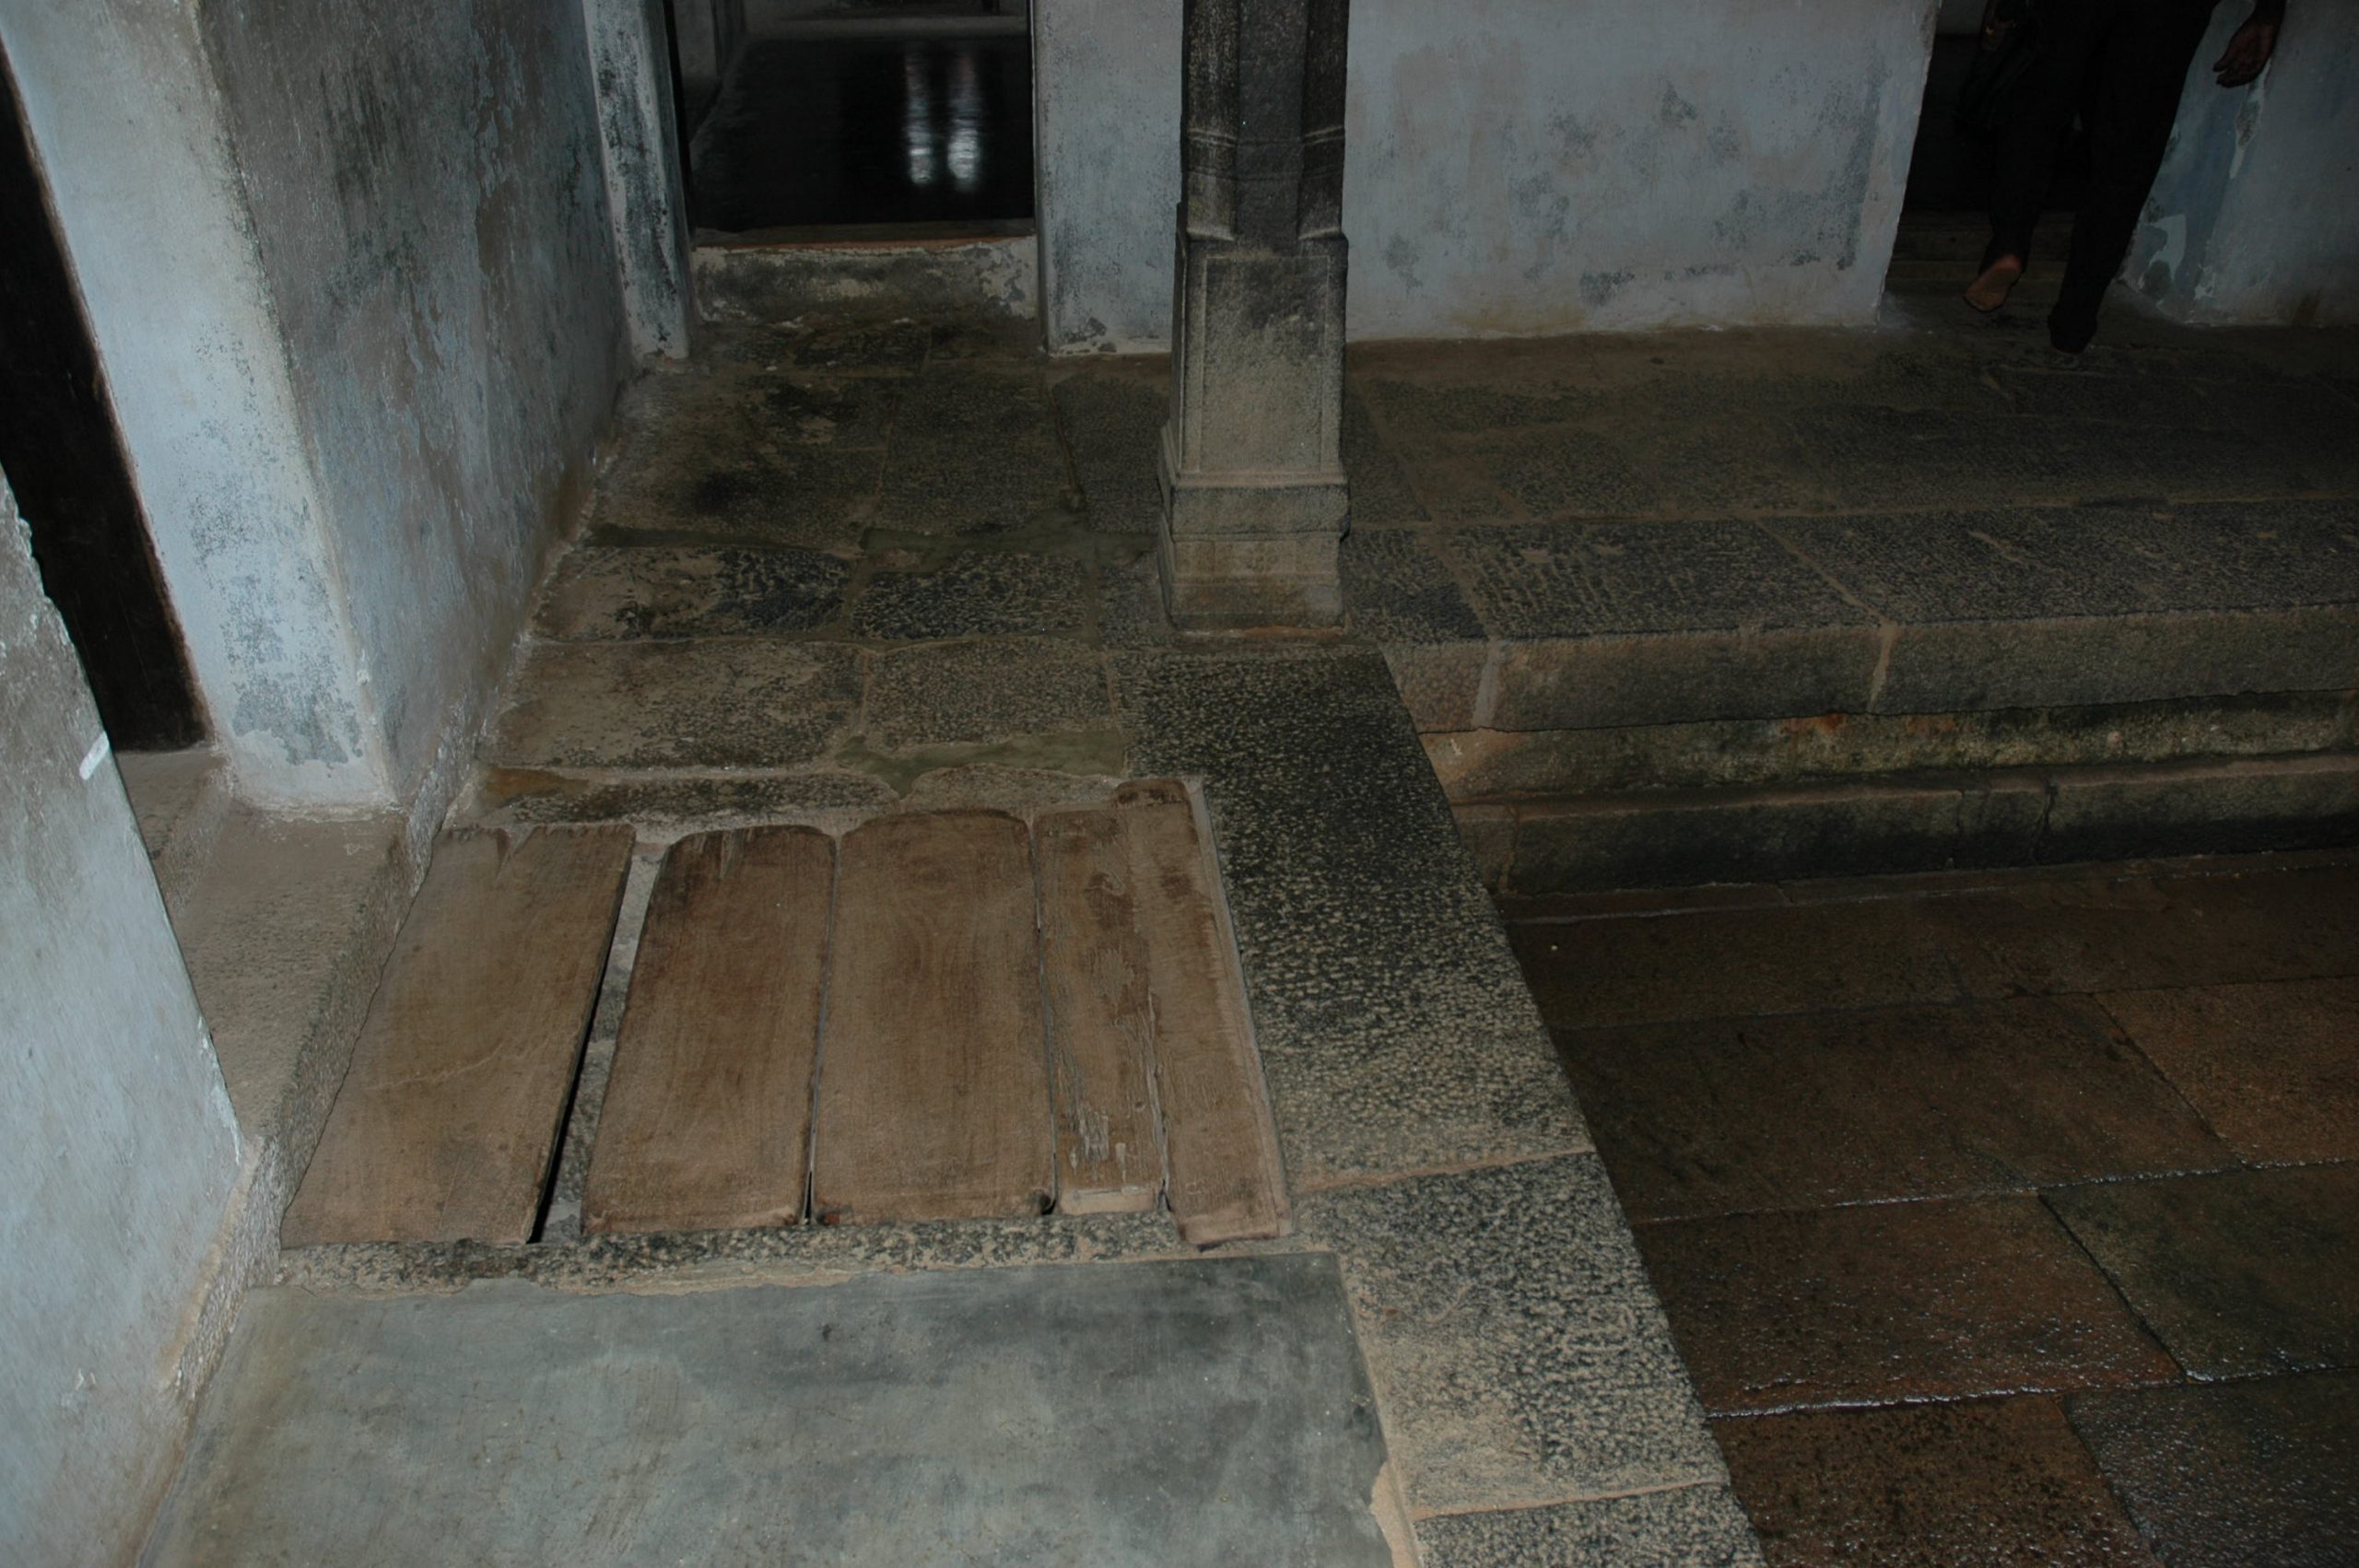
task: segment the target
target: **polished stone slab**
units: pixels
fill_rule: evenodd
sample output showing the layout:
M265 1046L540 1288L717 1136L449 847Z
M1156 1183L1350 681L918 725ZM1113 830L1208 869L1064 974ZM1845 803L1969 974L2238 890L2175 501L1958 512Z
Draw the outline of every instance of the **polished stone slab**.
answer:
M2337 1164L2075 1187L2047 1194L2047 1200L2183 1368L2200 1379L2359 1366L2359 1164Z
M839 1285L662 1295L580 1296L505 1282L442 1297L328 1298L284 1289L253 1293L150 1550L156 1565L297 1562L826 1562L898 1568L915 1562L1162 1564L1180 1561L1386 1566L1393 1561L1371 1506L1385 1451L1333 1259L1295 1257L869 1277Z
M2264 1379L2215 1386L2125 1390L2077 1397L2068 1402L2071 1420L2163 1562L2172 1565L2270 1564L2273 1568L2346 1568L2359 1554L2359 1373Z

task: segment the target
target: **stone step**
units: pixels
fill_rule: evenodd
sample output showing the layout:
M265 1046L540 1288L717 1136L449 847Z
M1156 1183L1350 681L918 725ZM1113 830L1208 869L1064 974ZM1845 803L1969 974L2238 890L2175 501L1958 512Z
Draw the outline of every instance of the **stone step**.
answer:
M697 308L705 322L772 323L912 318L938 323L970 322L1028 324L1038 313L1038 244L1029 223L781 229L734 235L700 232L690 261Z
M1490 526L1358 535L1347 549L1346 591L1357 626L1378 638L1465 833L1493 885L1528 893L2359 843L2359 505L2330 500L1942 511L1738 521Z
M1711 790L1661 790L1459 804L1461 831L1496 894L1525 897L1664 887L2194 856L2338 848L2359 844L2359 755L2347 751L2311 755L2111 766L2018 768Z

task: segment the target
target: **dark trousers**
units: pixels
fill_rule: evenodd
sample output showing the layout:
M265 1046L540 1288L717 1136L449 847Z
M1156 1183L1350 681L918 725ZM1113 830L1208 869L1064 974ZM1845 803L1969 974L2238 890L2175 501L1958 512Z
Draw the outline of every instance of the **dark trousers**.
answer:
M2209 25L2217 0L2048 0L2040 8L2042 44L2036 65L2021 86L2013 119L2000 142L1993 201L1993 256L2011 252L2028 261L2031 236L2076 116L2084 120L2090 138L2090 177L2075 222L2059 315L2084 312L2092 322L2099 300L2120 266L2167 146L2187 74Z

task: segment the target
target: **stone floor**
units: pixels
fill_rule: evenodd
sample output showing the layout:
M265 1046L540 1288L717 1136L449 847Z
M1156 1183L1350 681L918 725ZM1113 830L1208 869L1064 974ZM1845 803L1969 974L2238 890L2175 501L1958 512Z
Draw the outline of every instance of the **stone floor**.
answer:
M1812 712L1901 690L2027 701L2091 661L2071 629L2215 632L2243 689L2305 693L2329 811L2344 785L2358 620L2347 338L2199 336L2122 322L2078 369L2045 364L2032 333L1919 321L1903 310L1877 332L1691 334L1356 353L1345 434L1356 518L1345 552L1355 630L1331 639L1191 639L1165 624L1156 593L1152 452L1167 394L1157 360L1042 361L1022 341L976 327L713 328L687 364L655 364L628 395L581 536L555 567L453 825L629 823L639 848L542 1229L531 1244L320 1246L288 1252L231 1363L272 1324L360 1321L346 1304L381 1301L458 1334L476 1301L687 1303L700 1293L790 1285L857 1305L879 1276L921 1273L978 1298L1014 1268L1205 1270L1237 1258L1332 1258L1378 1422L1380 1466L1355 1517L1432 1568L1534 1562L1751 1563L1760 1560L1696 1389L1721 1406L1726 1365L1676 1341L1432 758L1438 732L1502 733L1502 705L1532 704L1523 736L1744 720L1708 696L1758 690ZM685 833L766 822L843 830L888 813L974 805L1028 813L1151 777L1190 779L1207 805L1293 1204L1290 1235L1197 1255L1163 1215L584 1236L581 1188L655 862ZM189 1560L234 1560L236 1541L184 1532L264 1450L240 1440L239 1374L216 1384L168 1545ZM2069 1276L2071 1258L2007 1199L1978 1199L1961 1223ZM2081 1358L2108 1375L2165 1376L2165 1352L2124 1308ZM550 1466L574 1435L613 1458L622 1509L655 1475L593 1430L553 1417L531 1463ZM2037 1062L2072 1024L2012 1013L2001 1057ZM1835 530L1872 569L1828 571L1779 517ZM1911 598L1868 599L1877 561L1923 557ZM2071 602L2042 611L2018 558L2044 560ZM2004 656L2014 624L2047 620L2036 655ZM1601 950L1580 970L1602 985L1636 962ZM2129 1135L2107 1121L2076 1143L2092 1160ZM2146 563L2137 585L2105 597L2118 556ZM725 1510L678 1550L727 1539ZM901 1536L866 1560L910 1562ZM1988 1164L1952 1151L1950 1181ZM1672 1222L1626 1194L1651 1231Z
M342 1303L402 1302L409 1345L464 1339L484 1288L528 1316L577 1298L689 1304L704 1293L786 1285L839 1300L851 1323L880 1276L937 1276L947 1299L982 1301L1012 1269L1184 1281L1242 1258L1331 1267L1348 1311L1346 1350L1319 1364L1360 1368L1374 1401L1374 1477L1354 1457L1351 1536L1439 1568L1602 1553L1604 1562L1750 1563L1759 1559L1631 1241L1492 907L1381 657L1357 640L1191 642L1163 623L1154 589L1154 484L1132 450L1151 372L1050 367L984 332L903 325L836 332L716 331L689 365L654 368L632 392L581 541L557 566L454 825L628 822L640 846L545 1220L532 1243L310 1246L285 1254L278 1290L258 1297L209 1409L164 1545L186 1561L234 1559L239 1519L366 1524L382 1510L333 1505L358 1471L331 1462L269 1481L269 1451L238 1390L264 1364L298 1402L320 1363L262 1340L364 1360L383 1339ZM1197 1253L1163 1213L585 1236L581 1188L656 858L687 832L761 822L832 830L889 813L969 805L1028 812L1157 777L1190 779L1206 802L1290 1193L1290 1235ZM543 1389L545 1443L517 1449L517 1487L552 1489L557 1453L597 1455L625 1512L664 1480L581 1413L595 1404ZM1220 1492L1180 1438L1221 1416L1219 1387L1200 1379L1162 1415L1170 1494L1211 1505ZM365 1449L369 1420L407 1423L364 1398L320 1418L321 1454ZM1020 1538L981 1550L941 1507L924 1550L1024 1562ZM1074 1368L1108 1363L1130 1340L1118 1313L1077 1332ZM466 1358L416 1365L418 1378L506 1389L506 1371ZM1277 1534L1310 1532L1325 1502L1308 1491L1270 1504ZM906 1563L923 1530L874 1539L844 1561ZM1088 1560L1161 1563L1187 1551L1135 1539ZM684 1554L727 1543L731 1512L698 1515ZM1358 1397L1340 1369L1320 1385L1338 1410ZM876 1452L908 1452L910 1433L886 1422ZM1053 1403L1073 1392L1041 1384L1006 1397ZM990 1484L1031 1485L1015 1466Z
M1511 931L1770 1563L2009 1562L2320 1565L2359 1561L2359 859L2314 858L1622 895L1511 905Z

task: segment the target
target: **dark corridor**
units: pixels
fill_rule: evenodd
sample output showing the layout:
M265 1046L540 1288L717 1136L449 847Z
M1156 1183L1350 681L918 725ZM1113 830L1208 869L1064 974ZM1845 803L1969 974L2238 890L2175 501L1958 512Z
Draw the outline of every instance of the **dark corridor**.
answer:
M692 219L698 229L743 235L776 228L851 225L970 225L980 231L1033 217L1030 40L1012 30L963 36L880 35L757 39L746 43L692 145Z
M0 462L28 526L36 564L82 660L102 720L117 750L178 749L204 738L204 727L179 633L115 427L103 375L70 268L48 210L45 192L8 69L0 61L0 210L12 215L8 241L0 245L0 388L5 388L6 415L0 418Z

